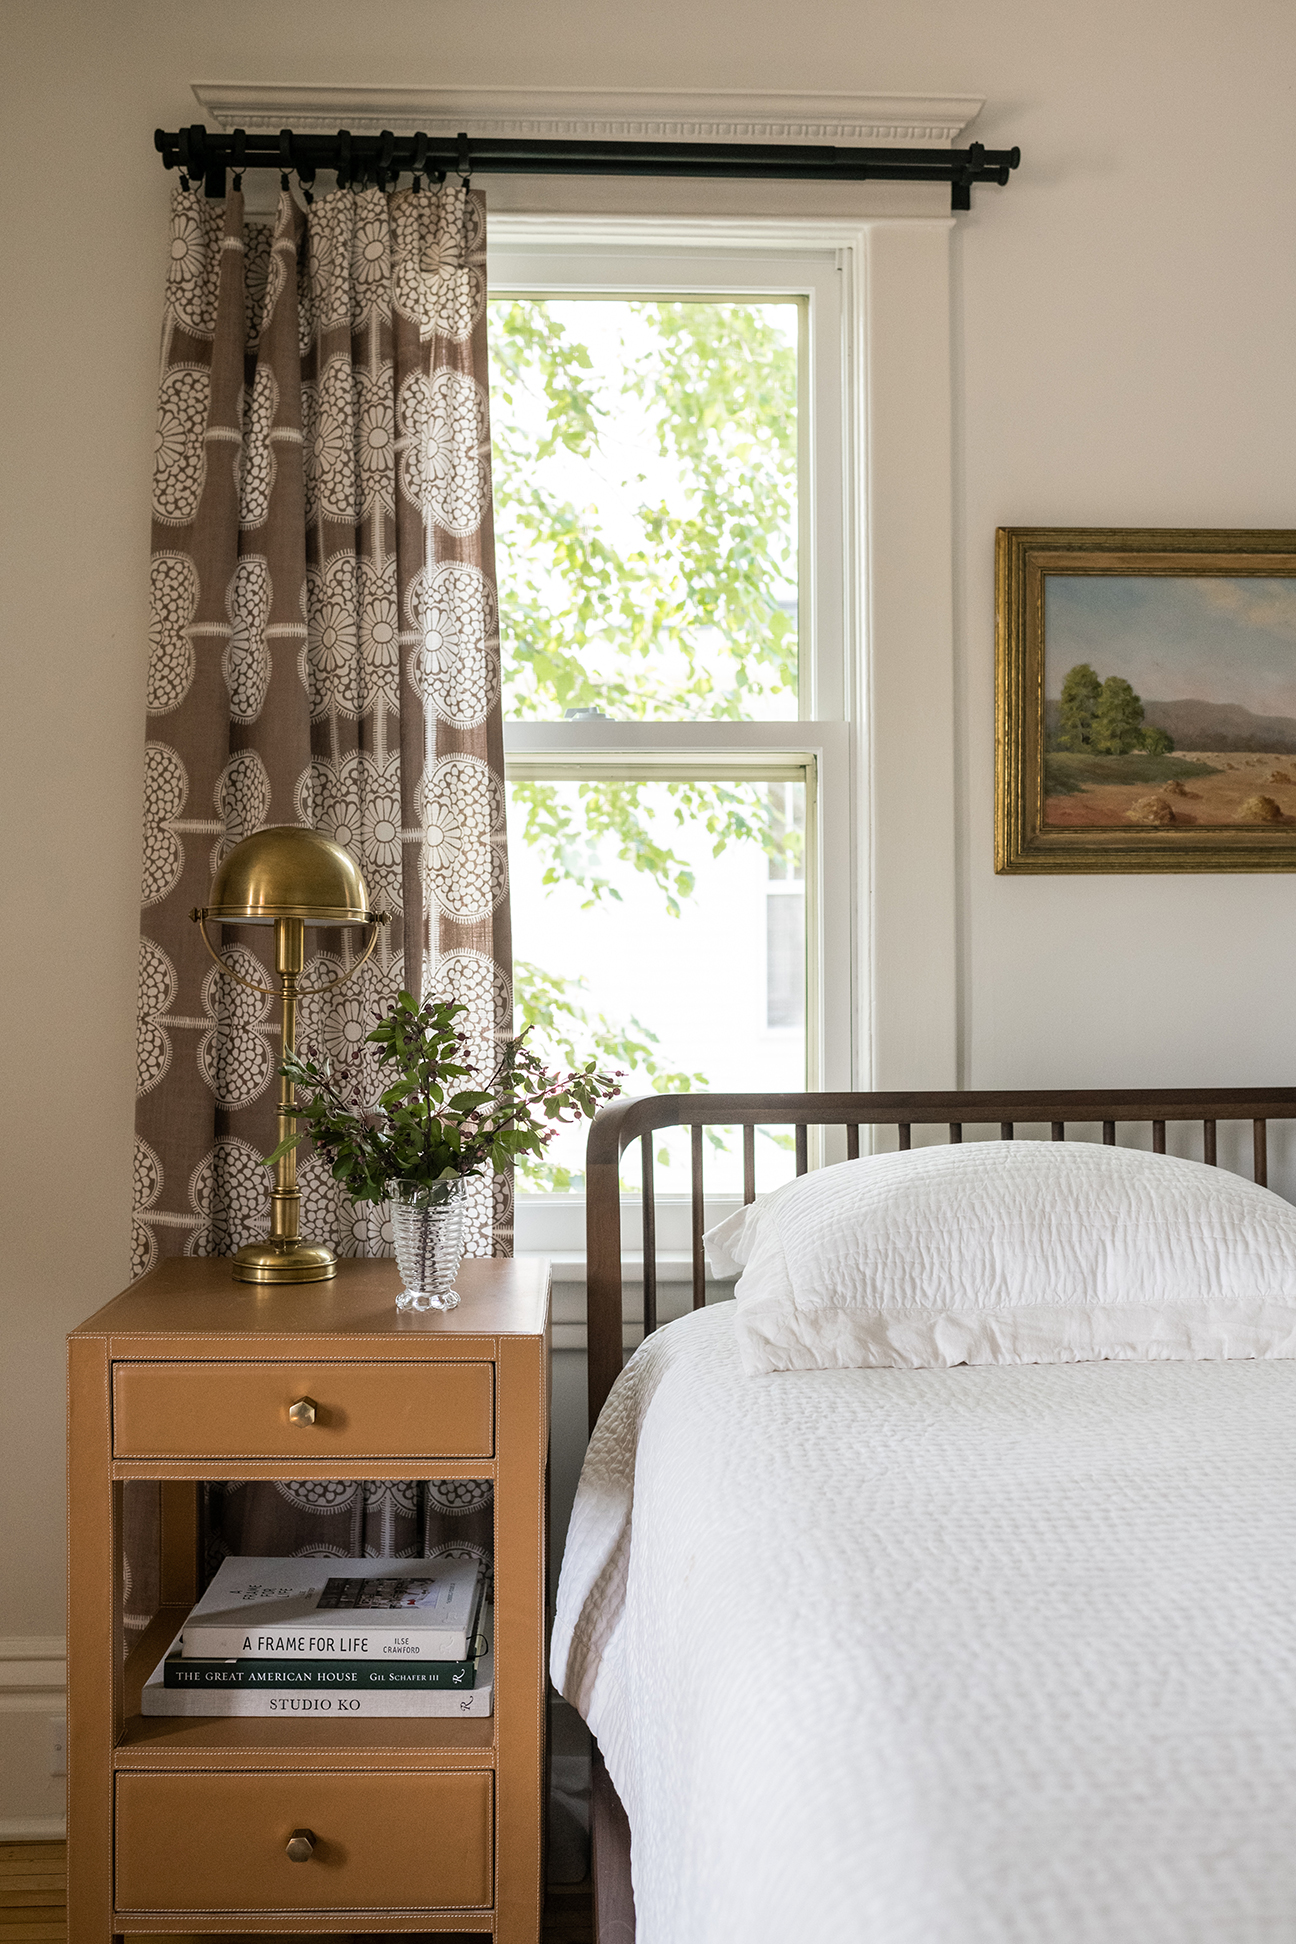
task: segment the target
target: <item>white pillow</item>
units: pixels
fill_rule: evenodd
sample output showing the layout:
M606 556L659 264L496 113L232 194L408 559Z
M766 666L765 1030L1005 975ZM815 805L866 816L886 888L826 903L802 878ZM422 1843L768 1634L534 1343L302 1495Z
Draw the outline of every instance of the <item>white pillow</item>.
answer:
M748 1373L817 1368L1088 1361L1097 1359L1180 1360L1296 1356L1296 1210L1280 1197L1227 1171L1172 1157L1092 1144L986 1141L880 1155L819 1169L760 1199L706 1234L712 1274L743 1272L736 1288L738 1345Z

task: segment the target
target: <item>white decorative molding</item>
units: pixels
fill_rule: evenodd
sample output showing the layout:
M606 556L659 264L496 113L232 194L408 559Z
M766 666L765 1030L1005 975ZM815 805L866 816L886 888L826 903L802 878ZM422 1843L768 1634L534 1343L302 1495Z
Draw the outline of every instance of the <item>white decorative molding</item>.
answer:
M19 1842L60 1841L66 1838L66 1817L5 1818L0 1816L0 1842Z
M66 1644L63 1636L0 1637L0 1714L48 1712L61 1708L66 1685Z
M422 132L449 137L463 130L476 137L556 139L688 140L902 147L949 147L980 112L985 99L971 96L750 93L744 91L366 87L194 82L191 90L210 122L223 131L274 132L287 126L300 133L331 133L344 126L355 134Z
M15 1661L64 1661L66 1657L66 1637L61 1636L26 1636L0 1637L0 1662Z
M62 1636L0 1636L0 1842L60 1840L65 1836L65 1817L47 1812L60 1806L64 1787L62 1777L51 1777L48 1767L48 1721L66 1714L66 1642ZM44 1814L16 1814L12 1811L46 1809Z

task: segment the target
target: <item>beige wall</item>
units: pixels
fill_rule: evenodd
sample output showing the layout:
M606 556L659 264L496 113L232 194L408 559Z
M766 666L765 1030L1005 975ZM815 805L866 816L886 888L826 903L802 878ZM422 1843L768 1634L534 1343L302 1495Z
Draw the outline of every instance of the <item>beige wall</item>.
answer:
M150 149L152 127L197 119L190 80L964 91L989 97L977 134L990 145L1019 141L1027 160L1007 192L980 192L954 240L958 745L963 1074L966 1083L1259 1082L1292 1077L1292 889L1286 878L995 880L991 868L992 543L996 523L1296 524L1296 189L1287 152L1296 57L1296 12L1279 0L1058 4L1058 0L810 0L809 6L657 0L653 6L328 0L181 8L158 0L9 0L3 13L6 378L0 542L6 553L3 601L6 1101L0 1181L5 1195L0 1636L62 1631L62 1334L126 1278L151 403L168 184Z

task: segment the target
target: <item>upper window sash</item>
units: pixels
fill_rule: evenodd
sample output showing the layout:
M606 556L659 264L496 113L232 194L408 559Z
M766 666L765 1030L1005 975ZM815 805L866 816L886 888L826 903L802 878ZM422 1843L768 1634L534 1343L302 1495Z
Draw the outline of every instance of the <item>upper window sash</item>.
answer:
M636 251L621 244L554 242L523 248L513 241L492 244L488 260L491 297L633 297L648 300L796 297L803 300L798 363L798 595L799 687L798 719L841 721L847 713L847 590L843 478L845 409L842 280L833 250L751 251L646 247ZM506 229L515 231L520 219L513 218Z

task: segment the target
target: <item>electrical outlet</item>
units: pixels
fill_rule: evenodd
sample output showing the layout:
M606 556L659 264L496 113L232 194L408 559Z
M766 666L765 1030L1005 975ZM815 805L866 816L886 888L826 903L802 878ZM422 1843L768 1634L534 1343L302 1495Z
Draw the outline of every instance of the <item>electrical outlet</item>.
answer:
M50 1716L48 1722L49 1774L58 1777L65 1776L67 1771L66 1756L67 1733L66 1728L66 1718L61 1716Z

